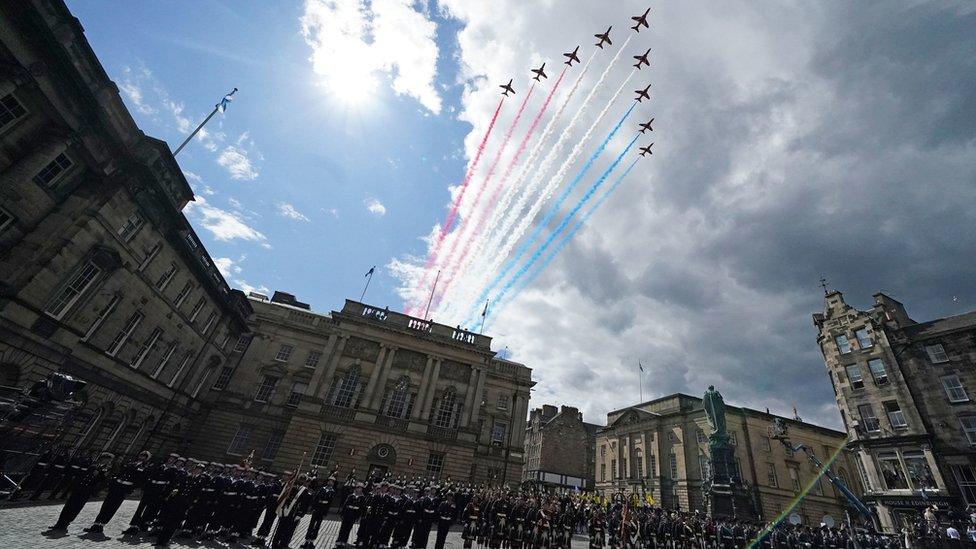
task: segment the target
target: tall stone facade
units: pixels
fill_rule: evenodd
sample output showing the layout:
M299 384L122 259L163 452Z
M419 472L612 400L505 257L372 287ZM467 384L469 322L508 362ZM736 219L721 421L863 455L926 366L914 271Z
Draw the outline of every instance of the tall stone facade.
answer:
M603 494L626 493L649 494L664 508L706 511L702 482L708 478L708 423L700 398L682 394L675 394L608 413L607 426L596 433L596 489ZM763 520L771 520L778 516L813 478L818 473L805 454L791 452L776 440L770 438L770 426L778 416L746 408L726 405L726 424L733 448L734 474L749 493L752 505ZM825 515L842 520L848 505L842 494L822 477L795 510L805 524L817 526ZM794 444L803 442L822 459L833 454L845 441L844 433L793 419L781 418L788 426L790 439ZM832 469L854 493L861 493L848 458L841 454Z
M545 405L531 411L525 433L525 463L521 480L552 488L594 490L595 434L601 426L584 422L581 411L574 407Z
M826 294L824 312L813 315L819 343L842 416L856 454L857 463L865 490L864 500L875 508L880 525L893 530L918 516L919 510L934 503L942 507L976 505L976 408L967 392L976 387L976 312L919 323L911 319L901 303L882 293L874 294L875 305L863 312L847 305L841 292Z
M531 370L521 364L494 358L488 337L352 301L330 314L316 314L289 294L277 292L270 300L254 293L250 300L255 313L249 321L250 333L240 338L232 349L237 358L226 364L215 378L204 405L206 412L193 439L194 456L221 461L235 461L253 452L255 463L278 471L303 466L363 474L375 469L399 475L450 478L460 481L507 485L520 481Z
M186 447L186 426L195 419L208 381L228 358L227 343L245 331L250 307L243 293L229 289L181 211L193 195L167 144L142 134L85 39L80 24L60 1L11 0L0 5L0 274L0 384L16 389L58 370L88 382L86 389L73 397L80 405L59 441L85 449L133 452L148 444L152 450Z

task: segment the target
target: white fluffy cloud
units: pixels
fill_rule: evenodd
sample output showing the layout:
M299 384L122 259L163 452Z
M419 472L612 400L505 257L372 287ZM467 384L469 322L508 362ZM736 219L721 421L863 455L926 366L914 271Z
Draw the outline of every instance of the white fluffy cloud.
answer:
M211 233L216 240L227 241L238 239L242 240L259 242L265 245L267 240L264 234L249 226L241 214L237 212L233 212L216 207L209 203L201 196L196 196L195 201L188 204L185 211L188 215L196 219L198 223Z
M278 212L281 216L299 221L309 222L309 218L296 209L292 204L282 202L278 204Z
M367 211L374 215L378 216L382 216L386 214L386 208L380 201L375 198L370 197L364 201Z
M258 177L258 173L245 149L232 145L225 147L219 155L217 159L218 164L227 170L229 174L233 179L242 180L253 180Z
M438 51L436 40L436 25L410 0L374 0L368 3L361 0L307 0L301 22L302 35L312 50L311 61L314 72L321 77L328 90L342 98L354 101L360 99L357 95L367 94L378 85L377 75L391 78L391 88L398 94L413 97L434 114L441 111L441 99L435 87Z

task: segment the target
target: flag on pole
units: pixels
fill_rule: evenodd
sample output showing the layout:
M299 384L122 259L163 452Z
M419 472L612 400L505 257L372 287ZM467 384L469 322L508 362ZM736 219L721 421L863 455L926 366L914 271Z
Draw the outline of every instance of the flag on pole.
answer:
M217 106L218 110L222 113L226 111L228 105L233 99L234 93L239 90L235 87L232 91L224 96L220 101Z
M486 303L481 316L484 317L486 317L488 310L489 305L489 301L490 300L486 299Z
M372 266L364 276L367 277L373 275L375 270L375 266Z
M640 372L644 373L644 370L640 361L639 362L639 368Z

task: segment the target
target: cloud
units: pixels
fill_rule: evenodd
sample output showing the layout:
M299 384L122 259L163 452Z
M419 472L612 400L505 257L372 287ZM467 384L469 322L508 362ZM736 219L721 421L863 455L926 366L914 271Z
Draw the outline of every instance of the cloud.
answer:
M442 103L436 88L438 48L436 40L436 25L423 11L416 9L414 0L377 0L367 3L356 0L306 0L304 11L300 21L302 35L312 51L310 59L314 73L320 76L329 91L345 99L356 100L356 95L369 92L377 86L377 74L389 77L392 89L398 94L415 98L427 109L435 114L440 112Z
M263 245L267 244L265 235L248 225L239 212L231 212L214 206L201 196L196 196L194 202L190 202L185 209L186 214L192 217L201 225L212 234L215 239L221 241L241 240L258 242Z
M218 164L227 170L231 178L239 180L253 180L257 178L258 174L249 157L247 151L234 145L230 145L225 147L219 155L217 159Z
M386 207L380 202L375 198L370 197L364 201L367 211L374 215L378 216L382 216L386 214Z
M220 272L225 278L229 278L233 275L240 274L242 269L235 260L227 257L221 257L219 258L213 258L214 263Z
M310 221L309 218L300 212L291 204L282 202L278 204L278 213L283 216L291 219L306 222Z
M654 158L646 158L542 275L488 322L497 349L507 344L516 360L529 364L538 383L532 403L577 403L591 421L603 421L607 411L637 402L636 361L643 361L645 399L680 391L698 395L713 382L731 403L790 415L794 404L805 419L838 428L840 420L809 315L823 308L817 280L825 274L856 307L869 308L873 292L883 290L905 302L916 319L929 319L974 309L976 266L969 258L976 244L976 213L969 205L976 197L976 44L966 38L976 23L976 12L950 3L916 3L908 0L878 6L831 2L814 12L793 6L736 1L730 4L663 3L652 12L651 27L634 36L625 57L652 47L652 64L631 80L632 89L652 82L655 95L641 104L588 176L593 181L632 134L637 121L657 117L653 135L644 135L639 144L656 141ZM615 48L632 33L621 24L647 7L639 0L612 3L441 0L446 16L458 18L459 79L466 87L458 117L474 126L463 144L470 160L498 101L494 84L582 43L583 61L595 50L585 42L597 30L613 23ZM392 260L391 271L403 280L402 295L411 296L425 256ZM477 294L490 249L455 280L455 285ZM603 105L632 69L622 62L595 95L595 105ZM588 90L615 51L598 51L581 90ZM630 101L620 101L597 133L601 137ZM434 318L450 325L463 321L441 307ZM498 128L511 122L511 112L503 109ZM467 198L460 209L462 219L473 210ZM569 113L580 105L575 95Z

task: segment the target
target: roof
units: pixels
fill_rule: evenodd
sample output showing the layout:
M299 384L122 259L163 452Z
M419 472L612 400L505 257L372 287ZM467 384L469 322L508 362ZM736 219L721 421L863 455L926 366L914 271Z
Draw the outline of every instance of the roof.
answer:
M909 338L918 339L922 339L936 336L940 334L962 330L976 328L976 311L971 311L960 315L952 316L912 325L902 328L901 332Z

